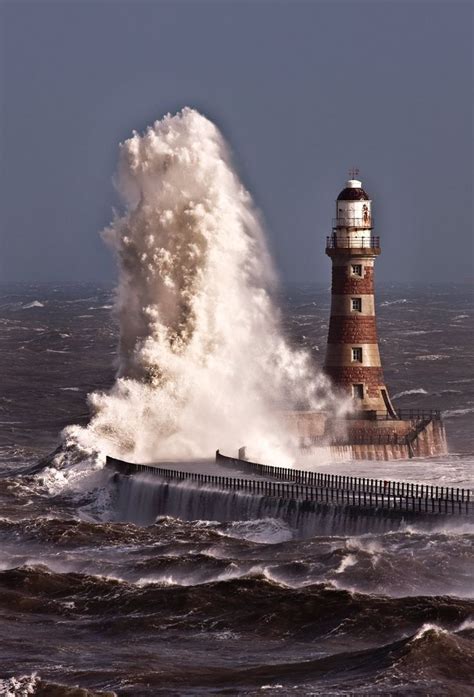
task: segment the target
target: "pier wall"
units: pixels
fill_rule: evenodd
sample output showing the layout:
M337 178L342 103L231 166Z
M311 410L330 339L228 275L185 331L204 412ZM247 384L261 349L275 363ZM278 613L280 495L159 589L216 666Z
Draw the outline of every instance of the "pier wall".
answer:
M158 516L170 515L187 520L217 520L222 522L273 517L286 521L298 537L307 537L316 534L357 534L395 530L412 523L427 529L433 529L440 525L456 528L472 516L471 492L467 490L406 482L386 481L264 465L222 455L217 451L216 462L222 466L221 475L211 475L193 471L172 470L156 466L130 463L107 457L106 466L112 470L111 479L116 519L144 525L152 524ZM226 476L227 467L240 470L245 477Z

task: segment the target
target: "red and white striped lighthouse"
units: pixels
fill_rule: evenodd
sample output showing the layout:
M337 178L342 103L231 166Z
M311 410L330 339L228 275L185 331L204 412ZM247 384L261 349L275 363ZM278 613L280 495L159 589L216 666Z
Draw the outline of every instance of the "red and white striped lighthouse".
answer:
M325 366L325 370L337 387L352 395L357 411L363 412L369 417L375 412L386 412L396 418L384 381L377 338L374 297L374 263L381 250L378 236L373 235L371 200L362 187L361 181L355 178L359 171L352 171L350 178L336 200L336 217L333 222L332 235L327 238L326 253L332 260L332 271L331 310Z

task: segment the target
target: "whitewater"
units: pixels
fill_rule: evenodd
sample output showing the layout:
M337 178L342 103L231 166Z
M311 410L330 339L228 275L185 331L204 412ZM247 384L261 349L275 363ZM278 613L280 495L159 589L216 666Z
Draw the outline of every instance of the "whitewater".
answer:
M343 412L348 406L332 394L328 381L311 363L308 351L292 348L282 332L280 316L273 299L277 281L258 212L235 172L227 146L215 125L196 111L188 108L155 122L143 135L135 133L121 145L116 183L124 203L124 214L118 214L102 235L117 257L119 280L114 307L121 325L117 378L111 390L91 393L88 400L92 418L86 427L71 426L63 432L66 449L103 458L104 453L137 461L151 461L166 458L209 457L217 447L232 452L242 444L250 445L255 458L290 464L295 445L283 412L297 407Z

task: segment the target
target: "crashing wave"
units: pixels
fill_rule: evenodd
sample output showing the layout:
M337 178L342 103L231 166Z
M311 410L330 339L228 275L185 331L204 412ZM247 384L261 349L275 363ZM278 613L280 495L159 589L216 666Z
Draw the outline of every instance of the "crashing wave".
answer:
M332 396L327 379L313 369L308 352L292 348L284 336L272 297L275 276L258 214L233 169L225 142L213 123L188 107L174 117L169 115L121 145L118 184L126 209L102 234L117 256L119 271L116 310L120 323L119 369L116 382L108 392L96 392L88 396L92 417L88 427L70 426L63 434L64 445L89 453L105 452L117 457L146 461L174 457L208 457L217 446L231 451L245 442L259 458L290 463L292 438L281 408L344 409Z

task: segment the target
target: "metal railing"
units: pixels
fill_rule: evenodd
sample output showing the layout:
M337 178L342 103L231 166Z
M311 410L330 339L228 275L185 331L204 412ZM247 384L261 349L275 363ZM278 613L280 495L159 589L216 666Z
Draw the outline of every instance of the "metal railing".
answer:
M397 420L414 421L437 420L441 420L441 410L431 409L395 409L394 410L397 418L394 418L393 414L387 410L383 411L370 410L360 411L359 412L355 411L347 415L348 420L354 420L361 419L369 421L392 421Z
M434 485L409 482L388 481L375 479L308 471L262 464L228 457L216 451L216 461L223 464L237 465L250 473L268 476L283 481L291 481L319 488L339 489L370 494L382 494L401 498L432 499L436 501L451 501L469 504L471 500L471 493L469 489L450 487L442 487Z
M372 229L372 223L371 218L336 217L332 219L332 225L333 229L347 228L351 228Z
M344 249L353 248L357 249L362 248L373 248L380 249L380 237L378 236L366 235L359 237L348 235L343 236L334 234L326 237L326 248L331 249L337 249L339 248Z
M108 457L106 459L106 466L127 475L141 472L154 475L168 482L177 482L189 481L208 487L299 502L310 512L312 503L339 505L347 505L364 509L370 508L411 512L441 514L470 513L469 491L466 498L429 496L426 488L423 495L416 495L418 485L411 485L413 489L403 489L395 490L392 486L400 483L343 477L336 475L319 475L327 478L324 485L311 484L296 479L296 475L317 476L315 473L261 465L223 456L217 451L216 460L221 463L245 465L258 469L258 474L276 472L286 473L287 481L271 481L263 479L246 479L159 468L152 465L134 464ZM351 478L358 481L374 482L371 486L365 488L347 485ZM400 488L410 486L406 484L400 484Z
M418 421L441 420L441 410L429 409L395 409L396 414L400 420L411 421L413 420Z

